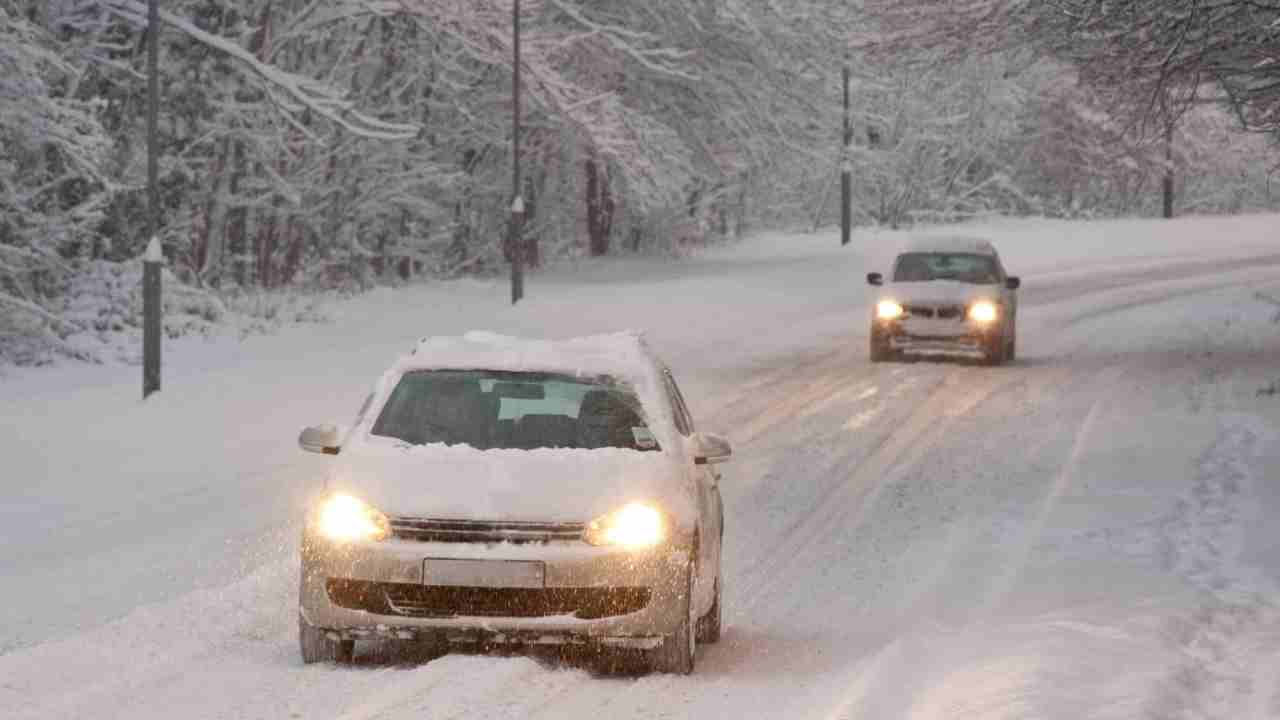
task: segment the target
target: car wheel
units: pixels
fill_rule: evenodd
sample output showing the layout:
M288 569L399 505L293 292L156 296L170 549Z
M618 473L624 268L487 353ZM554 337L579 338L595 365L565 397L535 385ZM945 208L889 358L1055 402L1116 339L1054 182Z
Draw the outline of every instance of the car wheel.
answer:
M888 339L881 336L877 333L873 331L870 336L870 362L877 363L889 361L896 357L895 353L890 348Z
M715 592L713 604L709 611L698 620L697 629L697 642L710 644L718 642L721 636L722 620L722 580L717 576L715 587Z
M664 637L661 645L649 652L649 665L651 669L658 672L676 674L691 674L694 668L697 638L696 627L698 619L695 615L695 607L692 601L694 585L693 568L691 564L686 570L685 592L680 602L681 617L673 633Z
M1017 337L1016 328L1015 329L1012 338L1010 339L1006 353L1006 361L1011 362L1016 361L1016 341Z
M305 665L320 662L327 662L350 663L354 658L354 640L332 640L324 630L312 626L299 614L299 641L302 659Z
M997 366L1003 364L1006 360L1008 345L1002 333L1001 335L988 344L984 352L984 364L991 366Z

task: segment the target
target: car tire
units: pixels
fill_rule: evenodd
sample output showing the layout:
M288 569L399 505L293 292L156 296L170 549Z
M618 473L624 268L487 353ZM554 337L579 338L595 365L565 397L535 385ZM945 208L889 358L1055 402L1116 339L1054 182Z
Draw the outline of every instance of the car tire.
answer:
M870 341L869 345L870 351L870 361L873 363L887 362L896 358L894 351L890 349L888 339L881 336L877 333L873 331L870 336Z
M706 614L699 618L697 625L697 643L713 644L720 641L722 625L722 580L717 576L715 587L715 592L713 604Z
M304 664L311 664L319 662L327 662L350 663L354 658L354 640L336 640L329 638L326 632L307 623L303 617L299 614L299 642L302 660Z
M692 564L686 570L685 590L679 604L681 617L672 633L664 637L662 643L656 648L647 652L650 670L663 673L687 675L694 671L697 637L696 626L698 618L694 617L694 606L692 602L694 586L694 574Z
M984 352L984 364L991 366L998 366L1003 364L1007 357L1008 343L1003 333L988 344Z
M1013 336L1010 340L1007 348L1005 360L1008 362L1012 362L1016 360L1016 343L1017 337L1015 329Z

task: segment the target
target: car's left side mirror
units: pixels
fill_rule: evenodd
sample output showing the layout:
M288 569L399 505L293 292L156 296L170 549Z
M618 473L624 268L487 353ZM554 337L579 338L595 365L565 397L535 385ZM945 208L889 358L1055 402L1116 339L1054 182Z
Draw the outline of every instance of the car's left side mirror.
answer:
M875 272L867 274L867 281L869 285L876 286L883 286L883 277L881 273Z
M327 424L323 425L306 427L299 436L298 443L301 449L305 451L329 455L337 455L340 450L340 446L343 434L343 429L335 425Z
M694 433L692 440L694 455L694 463L698 465L718 464L728 461L732 455L732 447L728 440L720 436L707 433Z
M1015 290L1019 289L1021 285L1021 281L1019 277L1008 277L1006 281L1006 287L1010 290Z

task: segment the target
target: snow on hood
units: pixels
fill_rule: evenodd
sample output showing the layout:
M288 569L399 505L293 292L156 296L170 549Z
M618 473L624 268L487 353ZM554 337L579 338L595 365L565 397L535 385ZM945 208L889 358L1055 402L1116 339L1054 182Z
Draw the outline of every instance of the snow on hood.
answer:
M358 497L389 515L451 519L586 522L633 501L650 501L660 506L682 525L687 525L695 510L677 456L663 451L644 452L617 448L593 449L478 450L468 446L447 446L440 444L413 446L378 440L343 451L334 466L329 487Z
M890 283L886 285L881 293L882 297L895 300L900 303L945 303L966 304L983 299L995 301L1000 299L1000 290L998 285L980 285L949 280L932 280L934 281Z

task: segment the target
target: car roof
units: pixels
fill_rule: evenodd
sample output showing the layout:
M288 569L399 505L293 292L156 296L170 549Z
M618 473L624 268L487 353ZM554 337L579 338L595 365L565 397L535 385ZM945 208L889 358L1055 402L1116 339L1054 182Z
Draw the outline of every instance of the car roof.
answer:
M998 255L994 246L990 241L983 238L963 236L920 236L913 238L905 244L902 252L930 252L969 253L994 256Z
M435 369L472 369L561 373L580 376L605 375L632 379L649 374L663 367L659 359L653 354L641 333L632 331L555 340L514 337L485 331L473 331L460 336L424 337L396 363L395 369L401 372Z

